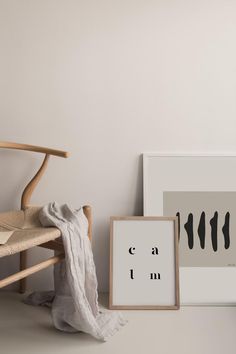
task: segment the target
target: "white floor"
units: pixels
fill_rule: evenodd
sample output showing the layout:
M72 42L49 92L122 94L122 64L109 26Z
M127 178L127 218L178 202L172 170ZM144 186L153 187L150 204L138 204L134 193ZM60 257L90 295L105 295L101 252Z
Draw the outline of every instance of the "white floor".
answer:
M177 311L122 311L129 322L121 331L106 343L100 343L89 336L81 333L75 334L65 334L53 329L49 310L41 307L33 307L23 304L21 295L4 291L0 291L0 354L45 354L49 353L66 354L78 353L83 354L105 354L136 353L149 354L154 353L167 354L236 354L236 307L184 307ZM101 301L106 304L106 297L102 296Z

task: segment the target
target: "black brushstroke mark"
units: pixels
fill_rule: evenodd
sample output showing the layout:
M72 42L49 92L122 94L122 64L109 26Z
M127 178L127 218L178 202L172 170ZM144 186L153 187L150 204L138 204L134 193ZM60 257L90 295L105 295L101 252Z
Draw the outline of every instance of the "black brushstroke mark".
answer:
M214 216L210 219L209 223L211 227L211 235L212 247L215 252L218 250L218 211L215 211ZM201 214L199 221L198 228L197 230L200 242L200 247L205 250L206 232L206 215L204 211ZM193 218L193 214L189 212L187 221L184 225L187 234L188 240L188 244L190 250L194 247L194 241ZM225 215L225 220L224 224L222 228L222 232L224 236L224 246L227 250L230 246L230 214L228 211ZM180 233L181 227L180 223L181 217L180 212L177 212L176 215L178 218L178 230L179 234L178 236L180 241Z
M217 250L217 233L218 217L218 213L217 210L214 214L213 218L211 220L210 218L211 232L211 237L213 250L216 252Z
M178 219L178 240L180 240L180 213L178 212L177 211L176 215Z
M230 214L228 211L225 215L225 222L222 228L222 230L224 237L224 243L225 241L224 245L225 249L228 249L230 246L230 235L229 230L230 218Z
M200 245L203 250L205 247L205 236L206 232L205 223L205 213L204 210L201 214L198 228L198 233L200 241Z
M188 239L188 245L190 249L192 249L194 245L193 224L193 215L191 212L188 216L188 220L184 225L184 227L187 233Z

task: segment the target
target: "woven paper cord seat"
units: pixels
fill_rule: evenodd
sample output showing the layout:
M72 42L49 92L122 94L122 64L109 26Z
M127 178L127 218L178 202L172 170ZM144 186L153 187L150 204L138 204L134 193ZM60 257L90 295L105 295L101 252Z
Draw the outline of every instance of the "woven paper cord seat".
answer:
M59 229L53 227L45 228L41 226L38 217L38 215L40 208L33 207L25 210L15 211L3 213L0 213L0 229L5 230L14 230L13 234L11 235L6 244L0 246L0 257L8 256L28 249L32 247L37 246L60 237L61 233Z

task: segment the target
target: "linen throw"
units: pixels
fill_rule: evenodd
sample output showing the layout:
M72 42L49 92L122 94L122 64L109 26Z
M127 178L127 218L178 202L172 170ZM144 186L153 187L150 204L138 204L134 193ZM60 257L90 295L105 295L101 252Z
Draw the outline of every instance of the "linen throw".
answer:
M83 211L82 207L78 210L72 211L67 204L60 206L54 202L43 207L39 213L39 219L42 225L46 227L57 227L61 231L65 252L65 260L54 267L54 274L55 292L37 292L30 295L25 302L35 305L51 303L53 323L57 329L68 332L74 332L81 331L87 333L100 340L105 341L114 334L127 322L120 312L112 311L101 308L98 303L97 281L96 272L90 241L88 237L88 221Z

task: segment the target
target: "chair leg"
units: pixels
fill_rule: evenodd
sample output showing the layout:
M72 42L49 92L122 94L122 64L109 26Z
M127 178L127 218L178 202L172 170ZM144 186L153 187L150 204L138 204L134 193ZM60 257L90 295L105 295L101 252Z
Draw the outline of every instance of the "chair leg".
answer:
M24 251L20 252L20 270L23 270L27 268L27 251ZM21 293L25 293L26 289L26 278L24 278L19 281L19 292Z
M87 205L83 207L83 209L84 213L88 220L89 225L88 228L88 236L91 242L92 240L92 210L90 206Z

